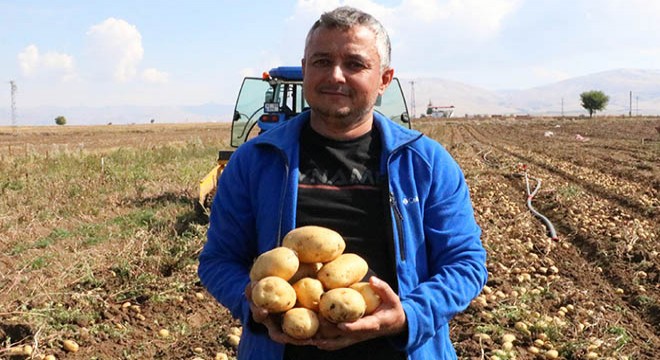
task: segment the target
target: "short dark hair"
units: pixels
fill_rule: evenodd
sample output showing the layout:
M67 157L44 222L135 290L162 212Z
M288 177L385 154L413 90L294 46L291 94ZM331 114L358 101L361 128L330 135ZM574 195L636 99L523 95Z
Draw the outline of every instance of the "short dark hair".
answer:
M390 67L391 61L391 44L389 36L386 30L383 26L376 18L369 14L355 8L347 6L342 6L328 12L323 13L317 21L311 27L307 35L305 43L305 49L306 49L315 30L321 27L331 29L336 29L347 30L357 25L365 26L375 33L376 41L376 45L381 63L381 71Z

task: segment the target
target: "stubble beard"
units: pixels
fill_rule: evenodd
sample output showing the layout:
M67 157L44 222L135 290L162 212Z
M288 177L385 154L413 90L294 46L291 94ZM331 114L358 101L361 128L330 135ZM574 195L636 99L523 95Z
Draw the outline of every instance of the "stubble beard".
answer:
M339 108L334 108L327 106L318 106L316 107L312 106L312 110L318 115L330 123L345 128L349 127L360 122L368 114L372 112L375 104L375 100L371 106L359 107L360 108L347 106Z

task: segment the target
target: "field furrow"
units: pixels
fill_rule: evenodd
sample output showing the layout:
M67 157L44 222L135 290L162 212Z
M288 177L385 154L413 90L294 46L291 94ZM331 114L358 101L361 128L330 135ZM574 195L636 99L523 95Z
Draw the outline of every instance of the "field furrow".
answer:
M0 360L30 345L35 358L47 354L66 359L115 358L154 358L165 359L234 357L241 325L201 287L196 272L197 257L206 237L206 224L194 212L198 180L214 166L218 150L227 148L230 124L183 124L143 126L63 127L0 129L0 338ZM660 125L659 118L540 119L416 119L413 126L444 145L464 170L488 258L489 281L481 294L451 322L451 334L460 359L603 359L650 360L660 358L660 337L660 136L654 129ZM533 191L539 179L542 183L531 204L551 222L559 238L551 240L547 224L530 212L525 174ZM81 348L74 354L64 349L64 340L75 340Z

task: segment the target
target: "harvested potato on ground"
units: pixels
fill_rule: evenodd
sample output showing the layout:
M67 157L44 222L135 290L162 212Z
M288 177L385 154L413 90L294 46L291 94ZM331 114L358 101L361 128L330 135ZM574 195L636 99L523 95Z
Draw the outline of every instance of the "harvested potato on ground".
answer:
M310 309L302 308L294 308L287 311L282 318L282 330L288 335L297 339L308 339L314 336L318 330L319 326L319 321L316 313Z
M369 270L367 262L357 254L348 253L341 255L331 262L324 264L317 274L317 278L323 283L325 289L332 289L344 287L348 287L353 284L362 280Z
M368 282L359 282L350 286L350 288L358 291L362 295L364 299L366 304L365 315L371 314L381 303L381 298L371 286Z
M297 300L297 304L305 308L318 312L320 298L324 291L322 283L318 279L306 277L293 284L293 287L296 293Z
M337 288L325 292L321 297L319 305L319 312L324 318L333 323L348 322L352 322L359 319L364 315L366 308L366 304L364 299L358 291L350 288Z
M289 279L289 282L293 284L299 280L306 277L315 278L317 277L317 273L323 265L323 264L319 262L311 263L306 263L300 262L297 272Z
M250 271L250 280L254 282L262 279L268 276L276 276L288 281L296 272L299 266L299 261L297 255L292 249L285 247L278 247L260 254L255 261Z
M292 286L285 280L276 276L268 276L258 281L252 289L251 298L255 305L266 309L270 312L275 313L283 312L292 309L296 302L296 293Z
M282 242L283 246L293 249L297 254L300 262L307 263L321 262L323 263L331 261L338 257L345 249L346 244L342 236L335 231L324 227L310 225L297 228L290 231L284 238Z

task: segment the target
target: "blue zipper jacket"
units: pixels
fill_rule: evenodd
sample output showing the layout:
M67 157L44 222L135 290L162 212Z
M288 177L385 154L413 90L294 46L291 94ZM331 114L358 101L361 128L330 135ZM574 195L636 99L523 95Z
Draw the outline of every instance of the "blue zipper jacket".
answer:
M467 186L459 166L440 144L416 131L406 129L375 112L374 125L380 130L383 145L381 171L388 174L391 213L394 232L398 293L407 318L408 334L392 338L395 346L405 351L410 359L456 359L456 353L450 341L448 323L454 315L464 310L487 282L486 253L480 241L481 231L475 220ZM202 283L215 298L243 323L243 332L238 349L238 359L283 359L284 345L271 341L266 332L255 331L244 290L249 282L249 269L258 255L279 245L285 234L294 228L297 198L299 150L298 141L302 126L309 121L309 111L239 146L219 180L218 191L213 202L207 241L200 255L198 272Z

